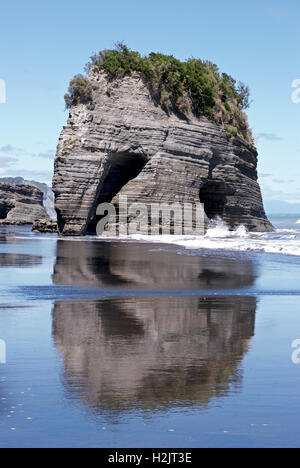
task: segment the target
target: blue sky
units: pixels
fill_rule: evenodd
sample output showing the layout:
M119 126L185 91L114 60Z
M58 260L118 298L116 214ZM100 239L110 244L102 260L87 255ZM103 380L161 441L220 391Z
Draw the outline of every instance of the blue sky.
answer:
M123 1L65 0L46 2L32 0L12 1L1 3L0 56L0 79L6 82L6 104L0 104L0 176L22 176L42 181L51 182L54 154L59 134L68 117L64 109L63 97L71 78L82 71L91 54L105 48L111 48L116 41L123 41L131 48L145 54L155 51L171 54L183 60L192 56L212 60L224 71L250 86L253 100L249 114L250 125L258 139L260 181L265 199L300 202L300 168L298 162L300 155L300 105L292 102L292 82L300 77L299 55L300 35L299 21L300 13L300 0L270 0L243 2L234 0L209 2L200 0L154 0L150 2L131 0Z

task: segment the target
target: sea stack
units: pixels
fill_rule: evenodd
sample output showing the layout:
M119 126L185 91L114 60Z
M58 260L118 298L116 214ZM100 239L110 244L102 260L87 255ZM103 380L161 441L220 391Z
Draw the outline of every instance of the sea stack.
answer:
M273 228L265 214L260 187L257 181L257 164L258 156L242 107L242 91L235 91L235 82L227 74L220 75L215 65L199 61L182 63L170 57L165 58L170 70L179 64L178 87L183 85L180 93L163 81L163 73L157 64L159 54L150 55L147 59L152 67L149 72L140 66L139 58L125 70L114 71L110 65L111 53L124 66L123 58L130 60L132 52L122 45L117 51L107 51L92 58L87 76L80 75L71 82L70 91L66 98L70 112L67 124L61 133L57 149L53 186L59 233L64 236L84 235L95 230L97 205L104 202L117 203L118 195L126 195L130 203L202 203L209 220L219 216L232 228L242 224L250 231L269 231ZM201 109L201 93L190 77L197 68L211 83L212 89L210 102L204 102ZM186 84L189 78L191 85Z
M43 192L38 188L28 184L19 184L1 183L0 181L0 225L4 226L9 225L32 225L36 219L41 219L48 220L49 218L43 205Z

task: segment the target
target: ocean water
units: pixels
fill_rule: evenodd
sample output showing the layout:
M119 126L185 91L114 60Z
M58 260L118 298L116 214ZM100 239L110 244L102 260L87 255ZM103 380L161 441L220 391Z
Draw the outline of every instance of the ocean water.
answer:
M162 242L172 244L179 245L188 249L204 249L242 251L249 251L271 253L276 253L300 256L300 220L298 217L290 216L288 217L277 217L272 220L276 229L270 233L251 233L242 225L231 231L221 219L217 220L204 236L162 236L158 237L152 236L151 237L140 235L131 236L129 239L157 242Z
M299 218L272 218L276 231L269 234L249 234L242 226L232 233L221 223L217 223L205 237L109 239L58 239L56 235L35 234L26 228L0 229L0 447L299 447L300 385L300 343L300 227Z

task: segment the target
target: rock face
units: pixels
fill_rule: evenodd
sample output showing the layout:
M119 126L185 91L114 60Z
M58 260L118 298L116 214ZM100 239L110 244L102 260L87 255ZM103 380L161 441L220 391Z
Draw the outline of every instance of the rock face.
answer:
M51 219L56 219L56 213L54 207L54 194L51 188L45 183L38 182L34 180L26 180L22 177L4 177L0 178L0 182L14 184L27 184L32 185L38 188L42 191L44 195L43 200L43 204L45 208L46 212L47 212Z
M16 184L0 183L0 225L31 225L37 219L48 219L48 216L43 206L43 192L31 185L25 184L18 185Z
M103 71L90 73L89 77L93 90L91 102L71 107L69 119L60 136L55 163L54 188L59 232L63 235L83 235L87 232L94 231L97 220L95 213L99 203L113 201L117 205L117 195L126 195L129 202L158 203L203 203L206 214L209 219L219 216L232 227L243 224L251 231L263 231L273 229L264 212L261 193L257 180L257 151L239 136L228 137L224 128L204 118L197 118L191 115L189 120L183 120L174 114L168 115L154 101L147 83L137 74L113 80Z
M33 232L50 233L57 233L57 222L50 219L37 219L39 220L35 220L33 224L32 229Z

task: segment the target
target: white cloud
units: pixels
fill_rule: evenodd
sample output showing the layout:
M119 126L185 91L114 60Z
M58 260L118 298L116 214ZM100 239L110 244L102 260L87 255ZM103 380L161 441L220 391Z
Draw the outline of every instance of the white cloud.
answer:
M267 185L263 185L262 188L263 195L264 199L271 200L277 200L284 201L292 203L299 203L300 201L300 192L296 191L290 192L279 189L274 188Z
M50 171L44 171L25 169L6 169L2 174L1 172L2 176L9 177L22 177L25 179L30 179L35 180L41 182L52 183L53 173Z
M7 156L1 157L0 155L0 166L5 167L9 167L13 164L17 163L18 161L18 159L13 157Z
M282 139L279 135L272 133L260 133L255 136L256 141L258 141L262 139L270 141L281 141Z
M33 154L33 157L35 157L47 159L54 159L55 155L55 150L50 150L36 154Z

